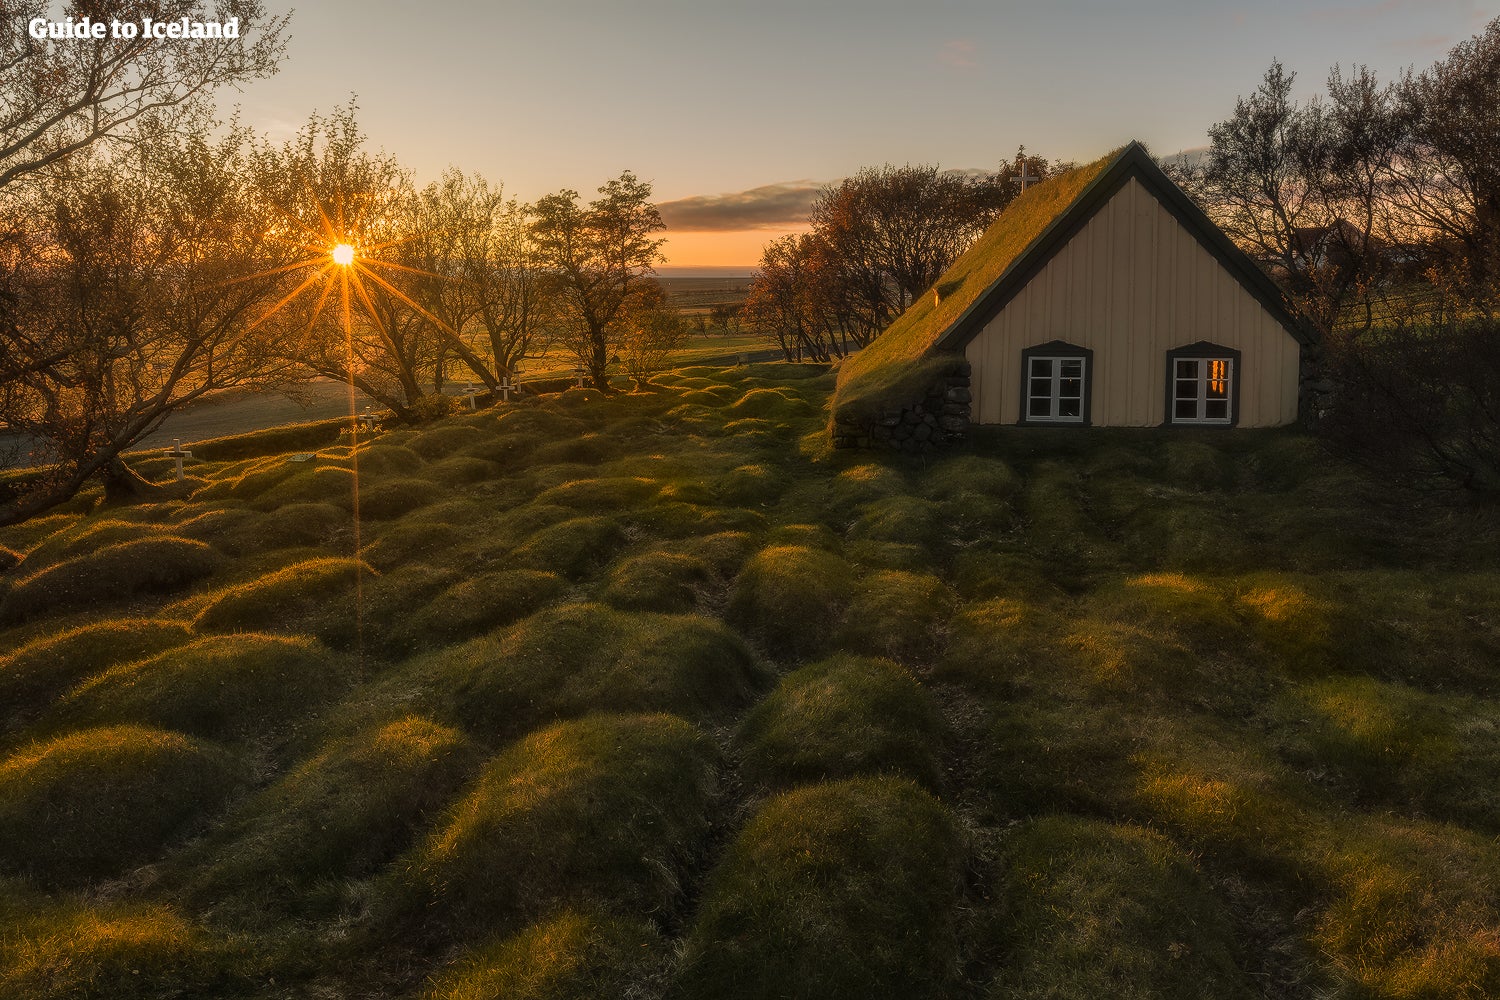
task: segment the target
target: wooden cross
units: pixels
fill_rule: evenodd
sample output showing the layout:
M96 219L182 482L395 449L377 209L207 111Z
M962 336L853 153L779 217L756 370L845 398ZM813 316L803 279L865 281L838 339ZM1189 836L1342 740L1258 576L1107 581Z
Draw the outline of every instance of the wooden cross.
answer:
M464 391L467 396L470 410L473 411L477 410L476 397L477 387L471 382L467 382Z
M504 402L508 403L510 399L510 394L514 388L511 384L509 374L503 374L500 383L499 388Z
M367 433L373 434L375 429L376 419L371 411L371 407L368 404L359 419Z
M182 448L180 438L174 438L174 443L172 447L165 450L165 454L175 460L176 481L180 482L184 481L184 460L193 457L192 452Z
M578 381L577 387L581 389L585 388L584 377L587 371L581 363L575 369Z

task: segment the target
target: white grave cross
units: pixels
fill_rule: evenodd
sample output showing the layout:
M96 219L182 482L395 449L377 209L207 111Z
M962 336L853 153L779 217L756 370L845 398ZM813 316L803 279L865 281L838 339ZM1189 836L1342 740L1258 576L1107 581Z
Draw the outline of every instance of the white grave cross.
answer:
M180 482L184 481L184 460L193 457L192 451L182 449L180 438L174 438L174 443L172 447L165 450L165 454L175 460L176 481Z

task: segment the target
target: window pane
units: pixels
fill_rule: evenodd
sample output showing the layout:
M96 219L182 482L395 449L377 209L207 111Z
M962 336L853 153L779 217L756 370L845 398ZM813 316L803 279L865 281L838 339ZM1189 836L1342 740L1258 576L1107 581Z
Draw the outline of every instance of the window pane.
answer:
M1045 398L1032 398L1029 402L1028 415L1032 417L1047 417L1051 415L1050 406L1050 400Z
M1052 370L1052 359L1036 358L1032 358L1030 364L1030 375L1035 378L1050 378Z
M1196 400L1198 392L1198 384L1196 380L1186 380L1178 379L1175 384L1175 399Z
M1060 362L1061 371L1060 372L1062 378L1067 379L1080 379L1082 376L1083 360L1079 359L1065 359Z
M1230 361L1221 359L1213 359L1207 362L1207 395L1212 398L1227 398L1229 391Z
M1210 399L1205 402L1205 418L1210 419L1220 420L1228 419L1228 401L1220 399Z
M1052 379L1033 378L1030 383L1030 396L1047 398L1052 395Z
M1174 416L1180 419L1193 419L1197 417L1197 407L1196 400L1178 400L1175 405Z
M1064 417L1076 418L1081 416L1081 400L1076 398L1071 399L1060 399L1058 408L1059 410L1059 416Z
M1198 375L1197 364L1197 360L1185 360L1179 359L1176 363L1176 377L1180 379L1196 379Z
M1060 397L1080 398L1082 395L1082 380L1077 378L1072 379L1064 378L1059 382L1059 393Z

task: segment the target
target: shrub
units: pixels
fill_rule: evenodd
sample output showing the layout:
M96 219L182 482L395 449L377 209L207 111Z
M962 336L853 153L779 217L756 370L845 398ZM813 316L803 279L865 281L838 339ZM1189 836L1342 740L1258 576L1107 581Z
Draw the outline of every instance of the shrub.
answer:
M60 562L16 582L0 604L0 619L14 621L109 603L153 593L163 593L183 589L213 573L224 561L209 545L164 534L113 545Z
M763 549L748 561L735 582L726 615L761 641L769 650L782 655L805 657L827 647L851 597L851 570L843 560L833 554L795 545L780 545Z
M692 610L697 602L699 591L708 582L711 572L709 566L702 560L688 555L657 550L623 560L617 564L611 572L603 592L604 600L616 608L663 612L684 612Z
M212 632L292 628L312 617L348 618L355 611L350 602L341 600L356 587L358 573L372 574L370 567L361 561L341 558L324 558L299 562L218 593L203 607L194 624L199 630Z
M595 604L570 604L547 609L506 630L434 654L417 669L430 680L446 712L481 733L509 736L538 723L604 710L672 712L695 720L721 718L746 704L762 679L750 653L734 634L712 619L684 615L626 614Z
M0 659L0 705L4 705L4 717L11 728L46 706L86 677L122 663L151 656L188 641L191 634L185 623L165 620L125 619L92 624L28 642Z
M20 750L0 764L0 865L12 872L34 877L50 884L71 884L92 878L118 874L155 855L193 820L218 807L233 786L239 769L225 752L181 735L133 726L83 730Z
M148 659L116 667L97 675L70 693L56 709L56 716L93 723L138 722L209 737L261 737L293 727L298 721L347 689L352 675L347 662L312 640L253 634L207 637Z
M1359 339L1349 338L1330 344L1330 374L1339 389L1323 428L1343 454L1349 455L1401 484L1420 487L1449 486L1488 496L1500 495L1500 463L1494 444L1500 437L1500 320L1477 319L1435 327L1401 324Z
M485 767L472 791L453 807L444 822L414 851L399 876L411 912L467 934L510 929L561 904L595 902L629 912L673 913L681 907L683 875L699 862L713 804L716 755L711 743L692 725L668 715L595 715L538 731L516 743Z
M663 945L659 935L649 924L568 910L469 953L454 971L445 974L424 994L425 1000L479 1000L501 996L509 1000L594 1000L598 998L627 996L651 972Z
M462 733L419 717L409 717L367 729L328 747L240 807L215 838L209 861L193 879L196 895L221 903L227 893L240 896L249 905L250 917L270 900L282 905L307 904L307 887L317 881L366 876L408 848L424 821L442 807L478 767L477 753Z
M669 997L729 1000L783 996L940 998L953 995L959 970L955 919L964 859L958 824L946 808L910 782L891 778L866 778L801 788L768 801L744 827L713 875L686 944L683 965Z
M899 772L934 788L941 778L937 755L943 736L943 722L927 693L905 670L890 661L840 655L790 673L747 715L736 736L743 753L742 774L762 786L775 787L882 772Z
M463 640L480 633L511 624L535 612L562 593L565 584L555 574L530 570L508 569L466 578L445 589L426 604L408 612L405 622L397 628L397 635L413 646L442 645Z
M1225 907L1216 899L1188 855L1161 835L1141 828L1072 817L1046 817L1029 825L1011 848L1005 907L1009 952L988 995L997 998L1079 998L1116 997L1136 1000L1249 997L1261 995L1239 964L1234 943L1239 935Z

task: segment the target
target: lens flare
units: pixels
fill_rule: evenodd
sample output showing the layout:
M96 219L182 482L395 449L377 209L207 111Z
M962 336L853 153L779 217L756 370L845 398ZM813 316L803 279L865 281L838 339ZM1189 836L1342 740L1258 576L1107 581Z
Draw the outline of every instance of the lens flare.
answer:
M355 256L354 248L350 244L344 243L339 243L332 248L331 255L334 262L341 266L349 266L354 262Z

